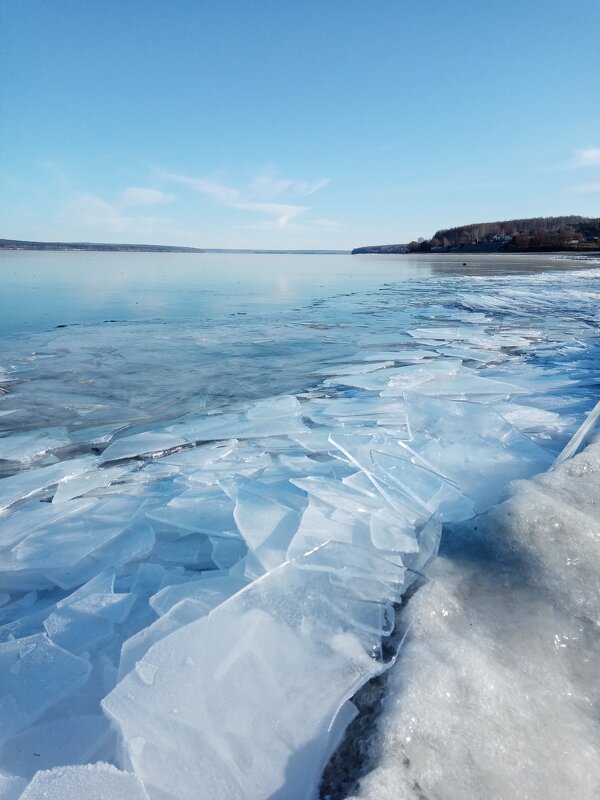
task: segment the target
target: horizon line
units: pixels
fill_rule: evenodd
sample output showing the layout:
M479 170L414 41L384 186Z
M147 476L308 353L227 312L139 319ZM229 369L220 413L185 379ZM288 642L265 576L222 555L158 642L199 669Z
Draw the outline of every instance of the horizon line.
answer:
M191 254L213 253L282 254L286 253L297 254L350 254L352 249L310 248L303 249L297 248L206 248L188 246L155 244L70 241L41 241L0 238L0 250L27 251L43 250L52 251L101 251L116 252L120 251L139 252L165 252Z

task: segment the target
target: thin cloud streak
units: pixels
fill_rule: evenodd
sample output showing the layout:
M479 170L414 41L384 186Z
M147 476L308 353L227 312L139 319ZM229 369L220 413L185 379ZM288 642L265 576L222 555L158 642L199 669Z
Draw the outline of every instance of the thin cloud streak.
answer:
M329 179L320 179L313 182L279 179L267 172L258 175L245 191L240 189L222 184L210 178L193 176L161 170L160 177L165 180L181 184L207 196L214 202L234 210L262 215L267 218L260 222L243 226L254 229L288 229L292 227L299 228L299 224L294 224L295 220L310 211L310 206L292 203L276 202L277 198L284 196L298 197L311 195L329 185ZM305 226L315 224L306 220Z
M305 206L289 205L275 203L255 202L249 202L247 203L238 203L234 207L240 210L254 212L273 217L272 223L277 227L282 228L287 227L292 220L308 211L309 207Z
M121 192L118 199L118 205L124 207L153 205L171 203L176 199L175 195L161 191L162 190L146 187L128 187Z
M600 147L590 147L575 151L571 161L571 166L576 168L587 167L593 167L600 166Z
M541 173L553 173L585 169L592 169L600 166L600 147L590 146L573 150L571 156L566 160L542 167L537 171Z
M168 222L173 222L162 217L150 215L132 215L124 213L119 203L110 203L90 193L79 193L74 196L60 215L63 220L72 219L76 220L79 224L92 229L97 228L113 234L143 236L152 235L157 227L162 227Z
M590 182L592 183L579 184L571 187L571 192L578 194L590 194L600 192L600 182Z
M236 189L225 186L207 178L189 176L182 174L167 172L160 172L160 177L166 180L182 184L187 186L198 192L205 194L215 201L224 205L233 207L240 196L240 192Z
M251 189L254 194L263 197L267 196L272 197L287 193L287 194L300 197L311 195L320 190L326 188L329 184L331 180L325 178L317 180L313 182L299 181L287 179L277 179L267 172L259 175L255 178L251 185Z
M347 226L345 224L326 218L319 218L310 220L310 224L325 229L332 230L336 230L345 228Z
M130 211L119 201L111 203L95 195L85 192L79 192L72 195L69 201L56 215L57 228L65 230L65 237L70 240L75 238L79 241L106 241L111 239L123 243L176 244L191 246L198 246L198 232L181 227L176 220L169 217L149 214L142 214ZM78 231L75 237L71 231Z
M61 231L61 239L82 241L110 241L124 243L175 244L203 247L254 247L258 246L291 247L310 246L321 235L328 231L334 235L346 227L342 223L315 213L308 202L300 202L299 197L309 198L329 185L329 180L324 178L312 181L283 179L269 167L250 176L247 182L238 186L211 177L190 175L182 172L154 169L150 185L143 183L120 187L109 197L68 185L64 185L64 198L54 217L54 231ZM205 197L210 204L223 209L221 227L208 229L200 216L199 227L194 229L198 210L190 197L185 198L186 189Z

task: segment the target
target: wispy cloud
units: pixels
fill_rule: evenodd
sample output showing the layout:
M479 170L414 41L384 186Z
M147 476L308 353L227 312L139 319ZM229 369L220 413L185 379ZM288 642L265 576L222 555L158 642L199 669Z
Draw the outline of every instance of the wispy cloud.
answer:
M570 166L575 168L586 167L593 167L600 166L600 147L589 147L575 151L570 162Z
M274 197L286 194L290 196L302 197L311 195L318 191L327 187L330 183L329 179L323 178L310 182L287 179L278 179L269 171L260 174L253 180L250 187L252 192L258 196L263 197Z
M166 224L171 224L173 220L157 215L139 213L134 209L169 203L175 199L174 195L150 187L127 187L119 193L116 200L111 202L89 192L73 192L60 216L63 221L70 219L78 225L92 231L97 229L108 234L144 237L151 236L159 229L164 228Z
M229 206L234 206L240 197L240 193L237 189L226 186L208 178L188 176L184 174L161 171L159 176L165 180L185 185L198 192L205 194L218 203Z
M588 183L580 184L571 187L571 191L578 194L590 194L600 192L600 182L592 182Z
M157 214L140 212L140 208L171 202L171 196L159 192L137 189L132 193L131 189L125 189L118 196L117 200L110 202L89 192L74 192L63 207L57 213L55 223L64 233L63 238L91 241L109 241L131 243L177 244L193 246L199 246L197 231L186 229L174 218Z
M346 227L344 223L342 223L326 218L319 218L311 220L311 224L324 229L333 230L341 229Z
M258 213L266 216L267 220L263 223L263 227L267 227L271 226L279 228L285 228L295 219L309 210L308 206L290 205L278 203L256 202L248 202L246 203L237 203L234 207L240 210Z
M155 205L170 203L175 200L175 195L164 192L158 189L145 187L128 187L121 192L118 198L117 204L123 207Z
M78 225L92 230L97 229L109 234L128 235L145 237L153 234L157 227L165 225L165 218L157 216L126 213L119 202L111 203L93 194L81 192L72 196L61 215L62 219L70 219Z
M235 210L262 216L262 220L244 226L253 229L285 229L299 226L298 218L303 217L310 211L310 206L289 202L296 198L309 196L329 185L329 179L323 178L311 182L305 181L279 178L270 169L255 176L249 184L241 188L233 187L207 177L200 177L165 171L159 172L161 179L187 186L193 190L203 194L219 205ZM302 225L307 226L315 225L314 221L304 220Z
M600 166L600 147L592 146L581 148L572 151L570 156L564 160L550 164L540 168L538 172L545 173L550 173L565 172L584 169L592 169Z
M57 211L53 222L54 230L63 231L62 237L84 241L143 242L147 243L242 247L261 245L306 246L307 242L321 244L318 238L327 231L337 233L346 226L314 211L312 197L329 185L329 179L301 180L282 177L269 167L236 184L216 176L199 176L176 171L154 170L150 183L118 187L111 197L65 185L63 203ZM194 202L183 202L186 190L203 196L209 203L222 210L222 214L211 216L212 221L224 217L214 228L207 229L208 224L199 217Z

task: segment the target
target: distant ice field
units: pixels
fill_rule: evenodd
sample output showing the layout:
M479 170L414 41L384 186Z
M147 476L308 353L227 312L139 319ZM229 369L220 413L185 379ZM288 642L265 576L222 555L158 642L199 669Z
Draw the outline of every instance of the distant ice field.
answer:
M512 480L528 480L562 460L564 470L595 436L593 428L565 450L598 401L600 353L600 269L583 262L524 257L375 257L22 253L0 256L3 286L0 352L0 676L0 798L146 797L155 800L198 798L304 798L318 795L322 772L358 712L351 700L362 686L395 663L405 624L404 595L414 593L405 610L444 602L431 589L431 575L456 583L461 576L444 561L451 540L500 508ZM418 797L420 762L433 797L442 797L430 762L412 754L413 772L364 785L368 796ZM436 719L411 677L409 703L423 718L423 735L430 744ZM582 598L562 587L566 617L593 616L593 591ZM427 650L438 632L440 647L455 647L440 629L421 625L426 680L437 681ZM412 676L420 654L409 634L406 675ZM559 582L560 566L549 557L546 572ZM564 716L590 739L589 724ZM473 757L456 747L455 768ZM539 542L527 550L532 564L539 562ZM402 723L388 715L381 718L392 732ZM389 675L402 676L402 656ZM443 525L442 557L435 560ZM482 589L481 604L494 604Z

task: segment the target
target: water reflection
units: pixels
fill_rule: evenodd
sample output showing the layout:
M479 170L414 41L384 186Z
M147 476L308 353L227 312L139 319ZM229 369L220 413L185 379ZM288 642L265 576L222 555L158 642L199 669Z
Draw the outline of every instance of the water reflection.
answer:
M487 275L586 267L585 263L569 260L557 260L547 256L453 255L407 255L395 256L215 254L32 252L5 252L0 253L1 306L0 335L53 328L57 325L103 321L110 318L125 321L194 321L250 311L275 312L340 292L360 291L393 281L407 281L432 275Z

